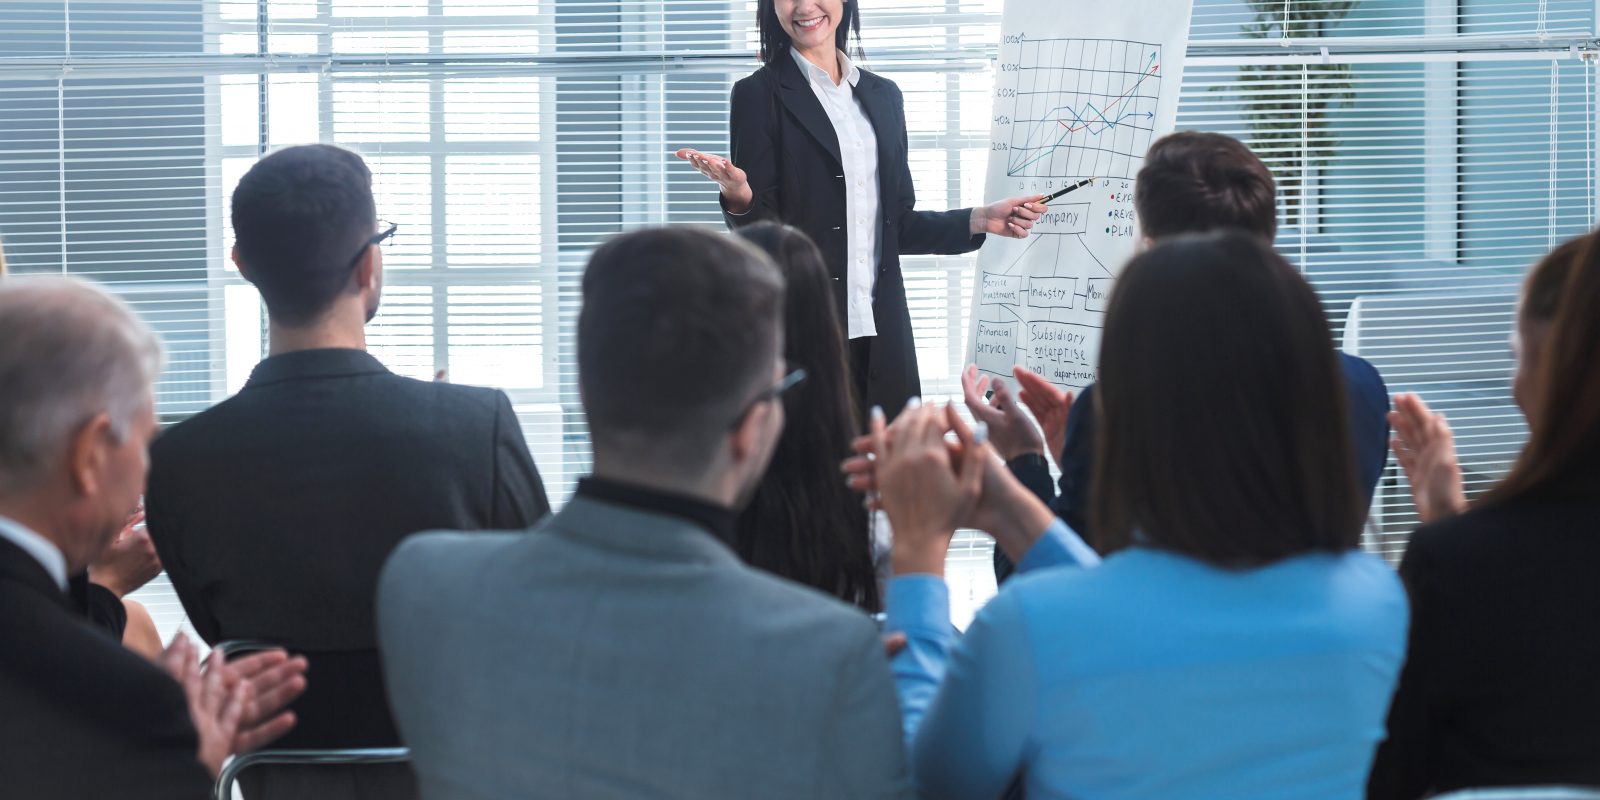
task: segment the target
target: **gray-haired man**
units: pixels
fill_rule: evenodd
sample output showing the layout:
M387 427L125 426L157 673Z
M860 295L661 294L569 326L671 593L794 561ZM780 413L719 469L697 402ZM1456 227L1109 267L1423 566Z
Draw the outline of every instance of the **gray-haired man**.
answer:
M192 646L180 638L163 655L159 667L131 653L75 611L67 595L68 579L82 573L117 534L144 487L148 445L156 430L151 386L162 362L159 342L120 302L88 284L57 278L24 281L13 278L0 283L0 643L0 770L8 797L202 798L227 755L266 743L287 730L294 720L276 712L304 688L304 661L277 652L226 665L214 660L203 678Z

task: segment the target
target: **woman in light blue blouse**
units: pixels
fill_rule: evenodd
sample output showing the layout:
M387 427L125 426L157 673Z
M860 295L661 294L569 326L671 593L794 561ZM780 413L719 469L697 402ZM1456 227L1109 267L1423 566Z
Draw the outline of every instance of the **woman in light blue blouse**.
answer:
M1019 776L1029 798L1360 798L1404 655L1408 610L1402 586L1385 563L1356 549L1364 511L1350 447L1339 370L1324 314L1308 283L1269 248L1239 233L1165 243L1134 259L1121 275L1105 320L1099 379L1103 420L1094 491L1100 557L1053 516L945 409L917 409L880 436L875 482L896 533L885 627L909 639L892 664L901 698L912 774L921 797L994 798ZM989 531L1025 573L983 608L963 638L952 635L943 558L954 528L968 525ZM963 444L946 446L944 432L954 427Z

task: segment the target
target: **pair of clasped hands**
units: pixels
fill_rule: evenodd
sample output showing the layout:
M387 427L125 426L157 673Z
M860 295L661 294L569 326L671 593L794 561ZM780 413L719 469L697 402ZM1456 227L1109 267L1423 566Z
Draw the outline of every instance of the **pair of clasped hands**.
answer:
M1047 210L1043 193L1011 198L973 209L969 230L972 235L991 234L1018 239L1026 238L1034 224ZM702 174L716 183L729 211L735 214L748 213L754 202L754 194L745 171L725 158L688 148L676 150L675 156L686 161Z
M854 441L855 455L840 466L852 488L867 493L869 505L887 512L895 533L891 559L894 574L943 574L948 545L957 528L974 528L989 533L1008 556L1018 562L1056 518L1049 508L1012 476L1004 461L1026 453L1059 452L1072 397L1020 366L1013 372L1021 393L1014 396L1003 380L992 380L969 365L962 378L965 400L977 423L969 428L951 404L925 405L915 398L890 426L881 411L874 408L868 433ZM1043 436L1024 413L1018 399L1045 427Z

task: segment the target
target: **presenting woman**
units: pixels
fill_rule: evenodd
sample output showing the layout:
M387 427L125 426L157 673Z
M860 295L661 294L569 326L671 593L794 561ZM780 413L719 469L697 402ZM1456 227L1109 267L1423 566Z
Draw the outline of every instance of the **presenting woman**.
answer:
M1045 208L1038 195L1005 200L982 207L941 212L916 211L909 161L903 95L893 82L856 67L845 53L849 31L860 32L857 0L758 0L761 69L735 84L731 100L731 160L686 148L676 153L718 184L723 211L731 228L765 220L781 221L804 231L822 250L832 279L833 295L845 327L852 381L860 412L875 404L893 414L921 390L900 259L901 254L962 254L979 248L988 233L1023 239Z

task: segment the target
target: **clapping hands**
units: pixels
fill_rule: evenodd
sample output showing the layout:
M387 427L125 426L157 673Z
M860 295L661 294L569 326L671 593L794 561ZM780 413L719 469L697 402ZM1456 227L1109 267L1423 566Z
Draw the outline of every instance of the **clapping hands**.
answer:
M181 632L161 655L158 663L182 686L199 740L198 759L216 777L229 756L260 748L288 732L295 724L295 716L285 708L304 691L307 662L303 657L291 657L281 648L257 653L229 662L220 650L213 650L202 669L196 648Z
M1414 394L1399 394L1394 397L1394 410L1389 412L1388 419L1394 430L1391 446L1410 484L1414 501L1421 521L1426 523L1464 512L1467 507L1460 468L1453 442L1453 434L1443 414L1432 412L1421 398Z
M920 573L943 574L944 557L955 528L975 528L993 535L997 545L1015 560L1020 560L1054 519L1053 513L1013 477L988 442L988 427L980 421L978 428L970 429L950 405L910 407L886 430L881 413L874 415L871 431L853 444L857 454L840 465L851 488L868 493L868 506L885 510L895 531L892 561L895 574Z

